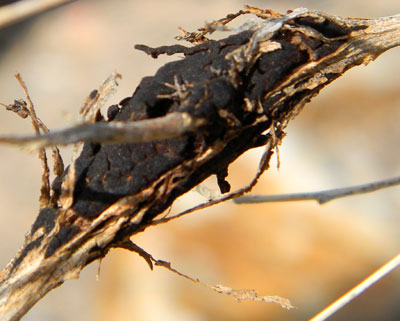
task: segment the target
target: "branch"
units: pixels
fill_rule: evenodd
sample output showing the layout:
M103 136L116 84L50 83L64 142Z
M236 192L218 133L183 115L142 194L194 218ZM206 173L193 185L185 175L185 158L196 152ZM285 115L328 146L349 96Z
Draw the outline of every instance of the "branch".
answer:
M11 4L0 7L0 29L8 25L12 24L29 17L50 9L74 1L72 0L24 0L20 1L17 1Z
M400 266L400 254L399 254L393 258L364 280L355 287L342 296L322 311L313 317L310 321L322 321L327 319L346 305L366 290L375 283L391 272L395 269Z
M273 202L282 202L297 201L314 200L321 204L323 204L336 199L345 197L374 192L383 189L395 186L400 185L400 176L397 177L386 179L365 184L342 188L332 189L314 192L270 195L247 195L232 199L234 203L241 204L249 204Z
M145 142L181 136L181 135L190 131L194 131L205 122L200 119L196 119L188 114L184 113L171 113L166 116L148 120L142 120L130 123L123 122L103 123L85 123L61 130L51 132L36 136L19 136L0 137L0 143L13 144L15 145L26 146L32 149L38 149L51 146L73 144L78 142L107 143L114 143L119 142L132 143Z
M143 79L132 96L109 108L107 121L100 113L98 105L89 103L82 111L89 117L83 124L65 131L44 134L38 137L2 138L3 142L36 143L40 147L57 144L84 142L82 151L52 184L49 205L41 207L37 218L25 239L23 247L0 274L0 314L4 320L18 320L39 300L51 290L67 280L78 277L81 270L88 264L105 256L111 248L117 247L148 227L163 222L159 217L181 195L190 190L211 175L216 175L222 192L227 193L230 187L226 179L228 165L250 148L262 146L267 147L256 175L249 185L220 199L200 206L206 207L250 191L269 164L269 160L285 135L286 126L319 91L352 67L368 63L390 48L400 45L400 16L372 19L346 19L303 8L294 10L285 15L272 11L247 7L236 14L210 24L196 33L185 33L184 39L199 44L192 47L174 46L155 48L143 46L137 47L155 57L161 54L183 53L186 57L161 67L154 76ZM254 14L261 18L260 22L246 24L229 38L211 42L205 37L241 14ZM143 138L131 140L134 136Z

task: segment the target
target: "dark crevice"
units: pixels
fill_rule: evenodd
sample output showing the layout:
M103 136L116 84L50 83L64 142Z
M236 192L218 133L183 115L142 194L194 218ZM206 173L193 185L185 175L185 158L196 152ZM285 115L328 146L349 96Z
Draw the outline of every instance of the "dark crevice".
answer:
M297 24L310 27L316 30L320 33L327 38L334 38L344 36L349 34L352 30L347 27L339 25L329 20L325 19L322 23L314 18L312 17L303 17L295 19Z
M147 106L146 111L148 118L153 118L165 116L169 111L170 107L172 106L174 102L172 100L168 99L160 99L158 102L153 105L151 105Z

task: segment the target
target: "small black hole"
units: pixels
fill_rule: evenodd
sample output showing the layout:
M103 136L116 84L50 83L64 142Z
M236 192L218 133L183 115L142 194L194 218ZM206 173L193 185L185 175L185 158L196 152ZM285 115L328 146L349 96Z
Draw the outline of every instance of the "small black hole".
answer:
M146 112L149 118L153 118L165 116L169 111L169 110L173 103L173 101L168 99L160 99L162 100L158 100L155 105L149 106L147 107Z

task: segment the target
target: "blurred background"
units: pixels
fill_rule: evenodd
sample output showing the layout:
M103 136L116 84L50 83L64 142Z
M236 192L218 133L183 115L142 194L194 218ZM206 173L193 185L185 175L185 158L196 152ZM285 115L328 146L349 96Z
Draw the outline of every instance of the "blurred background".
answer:
M237 289L250 288L263 295L277 295L290 299L297 309L287 311L274 304L237 301L179 277L160 267L151 272L143 259L131 253L113 249L102 262L98 281L98 261L83 270L78 281L69 281L43 298L23 319L28 321L107 320L129 321L178 320L196 321L221 320L307 320L399 252L399 187L371 194L343 199L321 206L313 202L282 203L258 205L238 205L227 203L203 210L162 226L154 227L132 239L156 258L170 261L173 267L208 284L222 284ZM161 56L157 61L132 47L139 43L154 46L174 44L178 25L191 32L210 21L240 10L245 4L284 12L297 7L310 7L343 16L374 17L400 13L400 1L345 0L325 1L157 0L140 1L136 0L81 0L59 7L0 30L0 103L8 104L25 97L13 74L22 73L40 118L52 129L73 124L87 95L115 70L124 75L118 91L109 105L131 95L142 77L154 74L165 62L181 58ZM276 158L255 189L256 193L282 193L311 191L359 184L400 174L400 72L400 47L386 53L368 66L353 69L321 92L290 125L280 150L281 167L276 170ZM12 147L0 145L0 267L5 266L22 244L24 236L37 216L41 169L37 155ZM400 271L396 270L335 315L329 320L400 320ZM231 166L229 180L235 189L247 184L254 175L261 150L252 150ZM30 122L0 109L0 134L32 133ZM172 206L172 212L176 213L206 200L196 192L190 192ZM70 149L63 148L64 162L69 163ZM213 178L205 183L210 190L217 189Z

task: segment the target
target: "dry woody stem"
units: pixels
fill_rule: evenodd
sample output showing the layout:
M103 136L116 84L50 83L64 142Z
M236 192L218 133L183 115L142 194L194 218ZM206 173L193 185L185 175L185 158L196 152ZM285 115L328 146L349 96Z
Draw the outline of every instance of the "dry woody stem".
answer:
M22 20L50 9L73 1L74 0L20 0L11 4L0 6L0 28L4 27Z
M310 321L322 321L327 319L344 306L352 300L358 296L368 288L394 270L400 266L400 254L397 255L357 285L349 291L339 298L326 308L322 311L313 317Z
M383 189L400 185L400 176L364 184L341 188L305 193L280 194L272 195L259 195L255 194L242 196L234 199L233 201L238 204L249 204L273 202L303 201L308 200L315 200L320 204L324 204L333 200L345 197L374 192Z
M98 90L91 92L82 111L84 122L66 129L27 137L1 137L0 141L35 148L66 144L83 144L81 153L77 153L70 166L57 174L52 184L43 187L39 213L20 250L0 275L0 313L2 320L18 320L39 300L50 291L72 278L78 278L81 270L88 264L105 256L110 249L117 247L125 248L132 237L150 226L167 222L169 218L160 218L162 213L180 196L193 188L209 176L216 175L220 189L224 196L195 208L201 208L239 196L251 190L263 172L268 168L270 159L284 137L287 125L320 90L352 67L368 63L387 50L400 44L400 16L371 19L346 19L312 10L301 8L281 14L271 10L261 10L249 6L237 13L211 23L195 32L183 31L181 38L192 43L189 47L178 45L153 48L143 45L135 46L155 58L159 55L181 53L184 58L167 64L159 69L154 76L143 78L133 95L110 107L106 115L102 115L99 108L113 89L118 78L115 74ZM260 162L256 176L249 185L231 193L227 177L229 164L246 151L259 146L265 146L265 152ZM220 40L210 40L210 35L216 30L227 30L229 22L244 14L252 14L262 19L247 23L235 29L232 35ZM241 298L242 292L221 287L220 291ZM5 107L21 113L22 107L16 103ZM35 125L40 123L33 111L27 110ZM261 298L254 292L246 292L245 297Z

